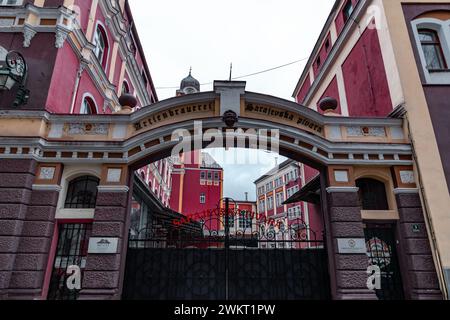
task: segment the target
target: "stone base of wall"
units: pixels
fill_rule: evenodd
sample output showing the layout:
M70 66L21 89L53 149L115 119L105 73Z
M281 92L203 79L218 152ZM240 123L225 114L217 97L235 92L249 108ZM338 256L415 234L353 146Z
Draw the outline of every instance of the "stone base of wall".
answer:
M401 256L402 264L406 270L402 273L404 280L405 290L407 293L407 299L416 300L442 300L443 297L441 291L432 253L420 197L419 193L398 193L396 196L400 218L398 226L398 233L402 251Z
M128 230L126 230L127 214L127 207L129 199L129 192L99 192L96 207L92 232L92 237L100 237L119 238L118 250L118 254L107 255L89 254L87 258L86 268L83 277L82 289L79 300L117 300L121 299L121 272L125 269L122 264L125 260L126 250L126 245L128 242Z
M367 269L369 266L369 261L366 254L342 254L338 252L338 238L356 238L365 239L364 230L358 196L358 192L329 192L328 197L330 226L329 235L332 241L332 250L328 251L332 254L328 258L334 260L335 273L330 276L335 277L336 287L335 299L340 300L377 300L375 292L367 288L367 282L368 278Z

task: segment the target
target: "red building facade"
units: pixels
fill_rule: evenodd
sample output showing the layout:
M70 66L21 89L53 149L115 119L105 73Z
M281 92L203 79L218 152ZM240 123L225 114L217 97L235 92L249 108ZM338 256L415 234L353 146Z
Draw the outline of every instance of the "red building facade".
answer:
M89 115L121 113L124 105L120 100L124 97L131 103L129 113L145 106L150 108L158 99L153 82L142 48L128 1L84 0L51 0L43 1L0 1L0 65L3 65L8 53L14 51L22 54L28 66L28 78L25 85L30 91L28 103L15 108L27 112L35 111L53 114ZM31 288L43 288L38 298L55 298L48 293L54 288L53 277L61 268L61 242L67 234L78 235L75 251L82 255L87 255L87 243L94 218L94 209L81 209L81 205L56 197L47 209L54 213L47 216L37 216L31 217L30 226L40 226L39 237L33 239L41 245L32 256L29 248L16 248L17 253L25 259L17 262L17 268L22 272L11 275L1 267L0 278L14 284L16 295ZM137 172L149 188L164 205L169 206L171 173L171 162L168 158L142 168ZM75 163L65 165L67 183L62 188L68 192L76 193L73 188L81 183L96 184L102 176L101 167L93 165L88 168L89 176L84 176L74 169ZM17 91L14 86L11 90L0 90L0 110L11 108ZM36 261L36 266L32 272L20 264L30 260ZM82 132L88 130L74 123L67 130ZM86 158L108 157L103 153L85 153ZM69 150L58 155L61 159L73 153ZM10 231L2 229L0 236L11 236ZM4 285L0 280L0 289Z
M276 233L281 226L287 229L298 228L306 228L306 234L307 240L316 241L321 241L323 238L323 216L319 206L305 202L301 202L287 203L285 202L299 192L300 190L308 181L304 171L304 165L292 160L287 160L255 181L257 193L257 211L259 215L259 220L264 226L264 230L269 230L274 227Z
M221 228L217 214L220 207L220 201L223 196L223 182L224 172L222 167L207 153L203 153L199 151L187 153L182 156L179 161L175 161L172 177L172 194L170 200L170 206L172 210L179 212L188 217L192 217L195 220L199 220L204 219L207 224L206 227L212 230L220 230Z
M331 117L354 117L355 128L346 132L347 136L356 137L369 136L377 138L387 134L381 130L358 127L357 123L361 118L374 117L401 118L408 122L408 133L417 153L416 163L394 184L388 182L389 170L375 175L356 167L354 172L348 172L356 181L354 192L358 189L369 254L372 230L390 230L397 243L398 250L406 250L408 257L400 261L410 269L402 274L406 296L412 299L421 298L427 295L439 297L439 288L443 291L448 287L449 271L448 239L444 236L449 225L450 219L440 214L448 205L449 158L449 149L447 136L448 110L442 102L448 95L449 76L448 65L450 58L448 23L450 16L450 4L441 2L398 0L337 0L333 8L296 86L293 96L298 103ZM442 234L425 249L420 249L415 245L426 238L417 234L411 236L405 228L413 220L418 225L427 225L433 233ZM404 203L395 203L406 197L414 198L419 203L424 204L425 211L413 219L407 213ZM422 184L424 188L411 191L412 195L405 195L406 191L397 186L403 181ZM369 191L373 194L379 188L381 197L377 203L368 204L362 193ZM436 265L410 265L410 260L433 258ZM305 165L306 183L317 175L317 171ZM421 274L410 278L410 271L421 269ZM384 193L395 192L395 197L386 197ZM438 279L433 275L435 267L438 271ZM368 159L368 155L359 156L361 160ZM338 181L343 177L333 177ZM432 220L441 222L432 224Z

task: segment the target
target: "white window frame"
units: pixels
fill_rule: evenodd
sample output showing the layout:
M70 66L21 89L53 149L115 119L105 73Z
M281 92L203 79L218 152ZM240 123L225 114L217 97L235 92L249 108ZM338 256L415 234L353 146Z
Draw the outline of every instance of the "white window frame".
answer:
M433 18L420 18L411 22L416 45L418 51L425 80L427 84L450 84L450 70L439 72L431 72L427 69L427 65L418 30L424 28L433 30L437 32L447 66L450 66L450 20L445 21Z
M111 47L110 48L111 43L108 35L107 28L100 21L96 21L96 25L92 39L92 43L93 43L95 47L94 52L95 57L98 61L100 65L103 69L104 67L104 72L106 73L108 68L110 55L109 55ZM96 38L97 38L98 31L101 26L102 29L103 27L106 44L105 42L105 48L102 58L103 56L102 61L99 60L97 56L97 42ZM106 55L105 65L103 67L103 60L105 56L103 55L107 54Z
M86 98L90 98L93 101L95 109L96 109L96 114L100 114L99 112L98 105L95 99L92 94L88 93L85 93L82 98L82 101L80 110L80 114L88 114L85 111L85 104Z
M200 203L202 204L206 204L206 197L205 193L201 193L200 198Z

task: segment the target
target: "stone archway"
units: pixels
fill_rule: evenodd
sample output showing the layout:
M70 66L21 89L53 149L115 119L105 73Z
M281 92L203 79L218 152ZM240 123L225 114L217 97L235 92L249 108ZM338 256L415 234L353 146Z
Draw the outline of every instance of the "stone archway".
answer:
M9 251L7 255L0 253L0 260L10 259L0 280L0 289L5 296L45 297L50 267L45 258L52 254L52 229L58 216L60 192L64 185L64 173L68 170L96 170L101 177L96 207L92 214L94 219L92 237L109 238L119 241L116 253L107 255L88 254L82 293L83 298L120 298L125 258L129 210L131 172L142 165L169 156L174 147L179 144L180 132L191 136L188 144L197 149L209 144L204 138L204 134L215 135L218 141L224 141L226 132L233 138L233 147L238 146L238 138L243 138L245 147L251 147L253 141L278 146L280 154L305 163L321 171L323 207L326 213L327 238L333 299L375 298L374 292L366 288L368 263L363 242L352 248L345 248L343 241L364 239L363 221L354 179L354 168L382 168L392 170L399 208L411 208L412 203L421 211L420 199L414 182L412 150L403 130L402 119L354 118L324 116L296 103L261 94L245 92L245 82L215 82L215 91L184 96L163 101L132 114L100 115L55 115L42 112L4 111L0 119L0 176L2 177L0 207L8 222ZM38 257L36 271L20 272L28 262L23 257ZM12 290L22 279L29 281L19 290ZM38 248L30 242L31 236L41 240ZM233 115L232 123L225 124L224 114Z

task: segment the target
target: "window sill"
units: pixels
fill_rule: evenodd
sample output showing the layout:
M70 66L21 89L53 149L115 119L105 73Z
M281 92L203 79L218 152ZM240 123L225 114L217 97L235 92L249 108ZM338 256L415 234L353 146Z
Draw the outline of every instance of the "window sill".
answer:
M450 73L450 69L427 69L430 74L435 73Z
M83 220L94 219L95 211L95 209L59 209L56 214L56 219L72 219L76 220L78 219Z

